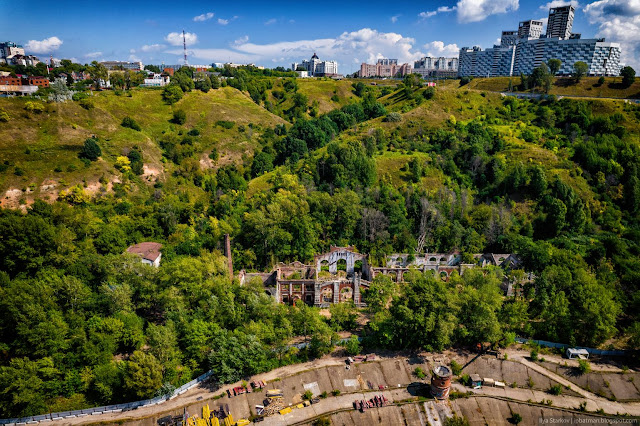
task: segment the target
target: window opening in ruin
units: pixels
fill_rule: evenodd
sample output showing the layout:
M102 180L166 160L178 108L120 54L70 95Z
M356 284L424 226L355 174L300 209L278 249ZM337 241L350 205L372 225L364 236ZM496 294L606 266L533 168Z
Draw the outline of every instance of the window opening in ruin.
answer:
M356 260L354 263L354 272L361 273L362 273L363 268L363 264L362 260Z

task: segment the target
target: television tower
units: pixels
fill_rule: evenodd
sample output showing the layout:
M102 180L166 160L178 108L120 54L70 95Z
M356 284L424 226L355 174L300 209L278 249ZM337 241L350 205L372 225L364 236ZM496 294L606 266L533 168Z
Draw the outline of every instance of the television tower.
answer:
M183 37L183 41L184 57L184 64L185 66L188 65L187 55L186 38L184 28L182 32Z

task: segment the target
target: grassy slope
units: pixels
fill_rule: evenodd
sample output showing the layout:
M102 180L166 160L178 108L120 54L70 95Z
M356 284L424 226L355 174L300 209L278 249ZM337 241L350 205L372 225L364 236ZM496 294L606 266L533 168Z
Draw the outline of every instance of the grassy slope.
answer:
M305 95L309 98L309 106L314 100L318 101L319 110L320 114L328 112L336 108L339 108L359 99L353 93L352 84L358 81L361 81L368 85L385 86L396 86L399 82L395 80L383 80L377 81L352 79L348 80L314 79L297 79L299 92ZM268 99L284 112L293 106L292 97L290 93L285 100L278 102L273 96L269 95ZM283 86L283 79L274 79L273 90L284 91ZM339 98L337 102L331 99L335 94Z
M84 181L91 183L104 176L111 180L118 174L113 167L116 157L135 144L143 150L145 164L162 173L161 152L156 142L163 132L172 128L181 127L185 129L198 128L201 133L202 146L208 153L215 146L221 154L221 162L238 158L244 153L250 154L257 145L257 136L262 128L284 123L282 119L268 112L245 95L232 88L228 87L205 93L199 92L189 93L173 107L163 103L158 90L134 90L132 97L116 96L111 92L99 92L93 97L95 108L87 111L74 102L58 104L47 104L47 111L41 114L27 114L24 109L25 100L0 98L0 108L8 112L12 119L7 123L0 123L0 158L3 162L7 160L24 171L24 176L16 176L12 167L0 174L0 195L11 188L23 189L35 183L35 196L39 195L40 185L56 182L60 188ZM100 138L103 151L103 159L86 168L76 156L84 141L90 135L96 135ZM217 120L226 120L245 125L252 123L258 127L240 132L237 126L229 130L214 125ZM169 122L174 109L184 109L187 114L187 123L183 126L177 126ZM142 128L141 133L121 127L120 123L125 115L134 118ZM54 172L55 167L61 167L63 172ZM69 170L70 165L77 170Z
M85 181L92 184L105 175L109 180L118 175L113 166L116 156L121 155L124 149L136 145L143 149L146 164L160 172L171 170L171 166L160 162L161 153L156 141L163 131L173 128L200 129L202 167L212 167L207 155L215 146L221 153L219 164L239 160L242 154L251 155L262 127L285 122L256 104L247 95L229 87L207 93L191 92L173 107L161 103L159 90L135 90L132 98L115 96L112 92L101 92L94 97L95 109L86 111L73 102L47 105L47 112L40 115L27 115L24 109L25 99L0 99L0 107L12 116L10 123L0 123L0 159L10 161L25 171L25 176L16 176L11 168L0 174L0 195L11 189L24 189L35 183L35 193L25 197L44 196L38 192L41 185L54 182L61 188ZM449 81L439 87L435 98L424 102L416 108L409 109L410 102L394 93L382 99L389 111L404 111L401 123L389 123L380 118L362 123L339 137L360 139L380 127L389 135L395 132L401 137L426 129L441 126L452 115L459 122L481 117L485 108L494 108L501 103L500 95L470 89L482 79L475 79L469 86L459 87L456 81ZM542 164L566 178L585 199L593 199L583 179L570 170L574 165L566 160L568 153L555 153L535 143L528 143L520 138L519 122L495 127L505 135L508 150L506 156L508 163ZM300 80L300 91L319 101L322 109L330 109L352 101L351 80ZM417 154L392 150L376 156L380 176L387 175L398 187L409 182L405 166ZM86 169L77 157L77 153L86 137L92 134L100 136L103 149L103 159ZM595 100L590 102L594 111L601 114L623 113L628 119L622 123L634 132L640 132L640 123L625 112L625 105L619 101ZM437 189L446 182L437 170L427 167L427 177L423 178L424 185ZM264 175L251 182L248 195L268 189L268 176ZM187 111L187 122L183 127L169 123L174 108ZM142 133L123 128L119 124L126 114L132 117L143 127ZM245 132L240 132L237 126L228 130L215 125L216 120L226 120L245 125ZM331 101L334 90L338 92L340 103ZM248 129L249 122L259 125L255 130ZM376 84L396 84L396 82L375 81ZM62 167L62 172L53 172L56 166ZM75 167L76 171L68 171L69 164Z
M578 84L574 84L570 78L556 78L550 94L572 96L615 98L640 98L640 78L633 85L625 89L619 88L620 77L615 78L611 77L605 78L605 82L602 86L597 85L598 77L584 77ZM493 91L504 91L508 90L509 82L510 78L514 85L520 84L520 77L494 77L492 78L475 78L466 86L470 89Z

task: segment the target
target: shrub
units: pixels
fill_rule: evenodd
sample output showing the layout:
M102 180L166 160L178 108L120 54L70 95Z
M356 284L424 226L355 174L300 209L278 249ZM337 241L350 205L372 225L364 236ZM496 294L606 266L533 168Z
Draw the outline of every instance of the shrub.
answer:
M180 125L184 124L186 121L186 112L183 110L177 110L173 112L173 117L170 121L174 123Z
M216 123L216 126L218 126L222 127L226 129L230 129L234 127L235 123L230 121L220 120L219 119Z
M426 375L421 367L416 367L413 373L416 377L420 379L424 379L426 376Z
M512 415L510 419L509 418L509 422L515 425L517 425L523 421L521 420L523 420L521 415L517 413L512 413Z
M131 165L129 158L124 156L118 156L116 160L115 166L117 170L121 171L123 173L127 173L131 171Z
M311 400L313 397L313 392L310 390L306 390L303 395L303 399L306 400Z
M335 102L339 102L340 99L339 98L337 94L334 94L331 98L332 101Z
M334 396L338 396L342 393L341 392L339 389L335 389L331 391L331 394Z
M459 378L459 382L464 385L466 386L470 386L471 384L471 380L469 375L468 374L464 374Z
M317 419L313 422L313 426L331 426L331 420L328 418L323 416Z
M359 341L357 336L353 335L346 343L345 345L345 349L348 355L356 355L360 353L362 349L362 348Z
M89 202L89 197L82 187L76 185L66 190L60 191L59 195L59 199L74 205L80 205L85 204Z
M603 85L605 83L605 79L602 75L598 80L598 82L597 82L599 86Z
M391 112L385 117L383 121L388 122L400 122L402 119L402 115L396 112Z
M178 86L174 85L169 85L164 88L162 94L162 98L165 102L169 104L173 104L179 101L183 97L184 93L182 89Z
M82 158L87 159L91 161L96 161L101 155L101 150L95 138L89 138L85 140L83 147L79 153L79 157Z
M189 137L190 136L198 136L200 135L200 131L196 128L192 129L188 132Z
M75 101L80 101L88 98L88 95L86 93L82 92L77 92L72 95L72 100Z
M435 87L431 86L429 87L427 87L422 93L424 98L428 100L433 98L435 95L436 91Z
M37 113L41 113L44 111L45 107L41 102L32 101L28 101L25 105L25 110L29 112Z
M472 77L462 77L460 80L460 86L463 86L469 83L472 79Z
M88 99L82 99L79 101L79 105L83 108L87 110L94 108L94 105L92 100L87 98Z
M530 359L533 361L537 361L538 359L538 351L536 349L532 349L530 353Z
M457 376L461 374L462 370L462 366L454 360L452 360L450 365L452 370L453 375Z
M5 111L0 109L0 122L8 122L10 118L9 114Z
M620 74L623 78L622 79L622 85L625 87L630 87L635 81L636 72L633 68L629 66L626 66L621 69Z
M328 394L327 391L323 391L320 395L320 398L327 398Z
M562 385L559 384L551 386L548 390L548 393L554 395L561 395L562 393Z
M452 417L448 417L444 422L444 426L469 426L469 423L467 419L463 417L459 417L457 414Z
M130 128L137 131L141 131L141 128L137 122L132 118L127 116L128 117L124 117L122 121L121 126L126 128Z
M581 360L578 361L578 369L581 375L582 374L586 374L590 372L591 372L591 367L589 362L581 359Z

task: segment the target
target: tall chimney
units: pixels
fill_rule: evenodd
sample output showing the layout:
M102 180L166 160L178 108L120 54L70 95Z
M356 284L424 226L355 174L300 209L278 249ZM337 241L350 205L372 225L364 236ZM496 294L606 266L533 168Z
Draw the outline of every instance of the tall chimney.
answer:
M229 275L230 279L233 279L233 263L231 250L230 241L230 236L229 234L225 234L225 255L227 258L228 267L229 271Z

